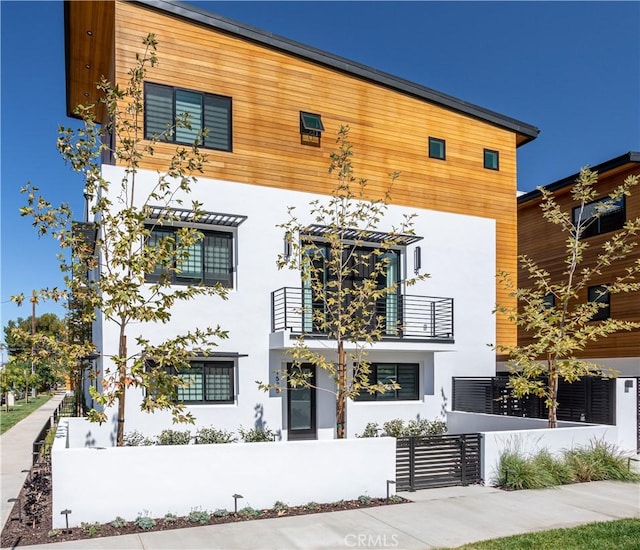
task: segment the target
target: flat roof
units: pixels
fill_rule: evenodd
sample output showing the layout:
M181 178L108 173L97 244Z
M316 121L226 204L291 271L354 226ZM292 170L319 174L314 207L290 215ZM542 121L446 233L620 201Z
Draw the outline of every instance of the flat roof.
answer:
M631 151L612 159L603 162L593 167L590 167L591 170L600 174L619 168L627 164L640 163L640 152ZM542 187L551 193L565 187L573 185L581 172L576 173ZM522 204L540 197L541 193L539 189L536 189L527 193L518 196L517 200L518 204Z

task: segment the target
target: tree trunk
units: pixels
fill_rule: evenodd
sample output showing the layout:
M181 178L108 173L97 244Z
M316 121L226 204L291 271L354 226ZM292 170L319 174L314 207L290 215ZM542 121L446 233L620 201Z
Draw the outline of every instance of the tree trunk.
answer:
M557 412L558 376L554 369L550 369L548 376L548 390L550 401L548 408L548 428L557 428Z
M346 400L347 394L346 390L347 376L346 353L345 352L343 343L340 341L338 344L338 371L336 405L336 417L337 439L342 439L346 438Z
M120 363L118 366L119 371L118 376L119 393L118 398L117 441L117 446L124 446L124 440L125 407L127 368L127 349L126 336L121 331L119 347L119 353Z

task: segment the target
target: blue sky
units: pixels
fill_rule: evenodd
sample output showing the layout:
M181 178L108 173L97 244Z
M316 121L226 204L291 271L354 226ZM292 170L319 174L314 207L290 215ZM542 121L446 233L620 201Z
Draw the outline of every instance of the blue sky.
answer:
M519 189L529 190L573 174L586 164L594 165L631 150L640 150L640 2L231 2L189 2L207 10L385 71L539 127L541 136L518 151ZM18 208L24 201L18 189L30 180L53 202L68 201L81 218L83 182L62 162L55 148L58 124L77 126L77 121L65 118L63 2L20 2L0 1L1 30L1 284L0 288L1 322L31 313L29 307L18 308L9 302L10 295L38 288L63 284L56 262L57 245L49 237L38 238L27 219L19 217ZM59 306L44 303L36 313L63 312Z

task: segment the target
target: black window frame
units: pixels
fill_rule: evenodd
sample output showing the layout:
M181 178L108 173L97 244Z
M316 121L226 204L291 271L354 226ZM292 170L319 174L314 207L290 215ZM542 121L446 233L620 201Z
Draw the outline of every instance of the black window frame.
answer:
M180 371L174 367L166 367L168 373L175 376L188 375L192 373L198 374L198 371L192 369L201 368L202 382L201 381L202 395L202 399L179 399L179 392L184 391L188 391L188 387L184 388L177 388L173 396L174 401L189 405L206 404L235 404L236 396L236 363L231 360L214 360L205 358L201 359L189 360L190 368ZM209 399L207 378L222 374L229 377L227 384L229 392L226 399Z
M483 150L483 160L484 168L491 170L499 171L499 151L491 149L485 148ZM488 159L488 155L495 155L495 166L489 165L487 161Z
M175 125L176 117L176 94L181 92L200 95L201 99L201 117L198 125L202 129L206 128L205 122L207 115L207 100L210 102L226 103L227 128L226 129L226 147L217 147L213 145L211 140L213 139L210 135L200 140L199 147L207 149L225 152L233 152L233 142L232 138L233 118L232 97L220 95L200 91L151 82L145 81L144 86L144 139L150 139L159 138L159 134L154 134L149 131L147 100L148 94L151 87L155 87L172 93L172 111L171 120L166 120L166 127ZM174 131L169 135L164 135L159 141L185 145L192 145L193 141L178 139L178 132L174 127Z
M439 138L429 136L428 141L428 154L429 158L440 160L446 160L446 140ZM436 155L432 150L432 144L441 146L442 150L442 155Z
M388 367L393 366L396 368L395 381L402 386L397 390L388 390L383 393L376 392L371 394L365 389L360 391L360 394L354 399L358 402L369 402L373 401L377 402L400 401L416 401L420 400L420 379L421 365L418 363L402 363L376 362L370 364L369 383L374 384L386 382L380 381L378 371L380 367ZM413 377L413 388L409 389L403 388L400 381L401 377L406 376L410 368L413 372L409 375ZM404 374L399 374L398 368L406 369ZM409 392L412 392L407 395L402 395Z
M323 131L325 131L324 125L320 114L304 111L300 111L299 114L300 130L301 144L319 147L321 143L321 136ZM314 128L306 119L306 117L317 123Z
M583 205L590 208L593 204L594 215L589 216L583 223L583 230L579 238L584 239L604 234L622 229L626 221L626 200L624 196L614 200L610 196L606 196L594 200ZM612 210L612 212L607 213L606 208L600 213L596 212L597 208L596 204L606 204L608 201L621 202L620 207ZM580 210L581 206L577 206L572 209L572 221L575 228L577 221L576 217ZM593 220L590 223L586 220Z
M235 234L230 231L226 231L203 229L197 228L197 231L203 234L203 238L196 243L203 247L200 254L200 258L202 262L201 270L202 278L190 277L177 273L173 269L169 279L170 283L175 285L202 284L208 286L212 286L218 284L226 288L234 289L234 281L235 265L234 256ZM226 277L206 277L207 271L204 264L205 258L205 246L208 238L222 238L226 241L228 254L228 268ZM175 235L182 226L157 226L147 227L151 232L150 238L156 233L162 233ZM154 283L160 281L164 274L156 269L157 272L145 274L145 282ZM172 268L176 269L176 257L173 258Z
M606 307L600 307L596 313L590 318L590 321L597 321L606 320L611 317L611 295L606 285L595 285L587 287L587 302L597 302L606 304Z

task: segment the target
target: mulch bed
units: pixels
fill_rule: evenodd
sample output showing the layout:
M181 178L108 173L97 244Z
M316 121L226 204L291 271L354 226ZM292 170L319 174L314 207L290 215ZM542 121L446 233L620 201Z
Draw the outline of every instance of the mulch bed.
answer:
M381 499L339 501L339 502L282 508L278 510L270 509L255 511L255 515L247 517L231 512L225 517L212 516L206 523L189 521L188 517L179 517L167 522L164 518L155 518L155 525L148 529L142 529L133 522L128 522L123 526L115 527L109 523L105 524L96 523L66 530L62 529L52 530L52 505L51 492L39 491L37 505L41 520L34 522L25 515L24 504L30 496L30 502L34 502L33 491L28 496L25 484L1 534L0 547L6 548L86 539L193 527L280 517L329 512L397 504L409 501L395 496L393 501ZM32 470L27 479L36 479L33 475L39 471L47 477L48 471L46 467L41 470Z

